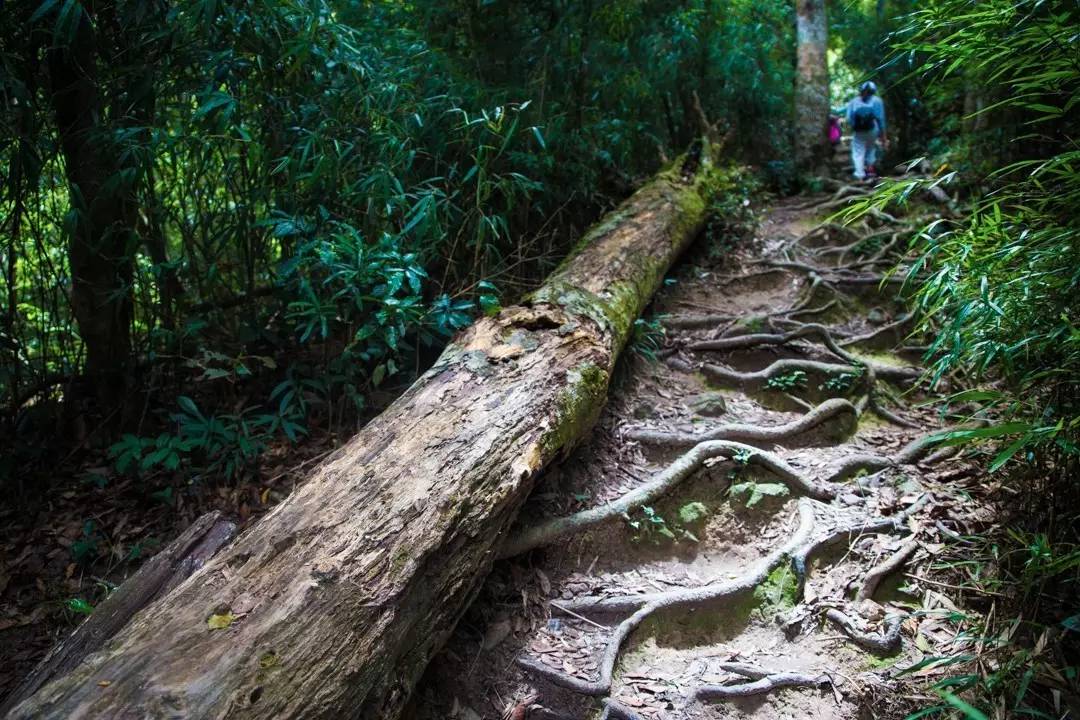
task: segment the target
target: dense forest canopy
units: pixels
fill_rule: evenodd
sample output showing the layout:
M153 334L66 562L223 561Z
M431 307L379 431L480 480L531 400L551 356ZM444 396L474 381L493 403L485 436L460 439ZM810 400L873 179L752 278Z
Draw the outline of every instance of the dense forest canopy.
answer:
M0 489L9 507L40 509L73 484L80 493L134 480L139 503L171 511L225 488L239 498L245 482L266 473L267 457L308 441L349 436L427 367L456 332L534 289L593 222L705 133L724 149L707 232L737 241L752 218L748 197L821 190L826 119L872 78L889 107L889 166L924 167L923 178L887 180L848 216L903 206L929 187L946 188L954 207L911 237L907 282L922 328L935 334L926 356L935 382L959 378L980 388L956 395L955 405L993 410L994 422L947 438L987 452L987 468L1021 478L1023 507L1061 512L1076 498L1080 297L1080 4L1070 0L754 0L413 0L111 0L18 0L0 5ZM1025 592L1074 579L1080 556L1072 523L1040 521L1017 531L1018 547L1036 548L1021 571ZM103 538L89 516L74 561L87 565L106 560ZM638 321L645 346L655 326Z
M372 391L418 363L473 315L528 287L552 267L579 229L631 189L636 179L680 151L699 130L692 93L733 128L733 150L782 168L791 81L790 9L783 3L628 3L496 3L125 3L7 3L4 42L5 267L4 392L7 427L19 453L29 450L28 435L53 436L51 398L64 398L65 422L105 417L91 445L110 442L117 430L144 437L177 422L180 430L214 414L207 437L240 448L224 465L230 475L252 459L271 432L301 433L313 402L331 426L354 422ZM185 390L192 379L204 381L215 406ZM176 455L157 445L148 467ZM191 437L176 437L176 446L190 452ZM64 433L94 434L67 424Z

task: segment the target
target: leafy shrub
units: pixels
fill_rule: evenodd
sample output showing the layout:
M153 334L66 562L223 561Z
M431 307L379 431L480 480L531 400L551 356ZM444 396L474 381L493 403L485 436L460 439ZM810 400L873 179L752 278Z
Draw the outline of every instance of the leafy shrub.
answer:
M660 318L647 319L638 317L634 322L628 347L631 353L649 362L656 362L658 358L657 353L662 347L666 332Z
M159 469L175 471L184 463L201 474L221 473L225 479L235 479L251 467L275 432L280 430L292 439L307 432L294 417L261 413L248 409L232 414L204 415L189 397L178 397L180 412L171 415L176 427L175 433L163 433L152 439L126 434L108 450L119 473L134 471L141 474Z
M973 578L973 584L1003 599L992 618L957 618L970 638L978 637L982 654L924 660L949 664L954 670L934 686L943 701L910 716L1004 717L1010 713L1042 718L1061 715L1055 693L1076 691L1075 636L1077 566L1076 471L1080 461L1080 223L1076 209L1080 196L1080 71L1074 43L1080 8L1074 3L1031 0L934 0L917 6L898 39L897 56L918 61L931 86L934 109L954 117L933 144L935 177L884 183L864 207L906 203L931 186L947 184L969 195L966 219L941 218L922 229L913 242L906 277L921 318L919 328L933 338L927 355L932 382L953 376L980 388L956 394L951 400L967 413L973 403L989 424L940 434L946 444L990 445L995 451L989 470L1007 469L1006 482L1017 490L1012 528L1004 539L977 541L988 548L984 562L1001 571L998 579Z
M964 0L936 0L911 15L900 49L923 54L926 71L942 86L968 85L980 77L982 91L1001 98L981 112L987 125L1015 132L1018 141L1005 152L981 148L980 157L1012 160L979 180L987 191L974 198L966 221L937 220L916 236L908 276L924 329L934 337L928 353L934 382L956 372L973 382L1001 378L1005 389L963 393L957 402L978 402L997 411L1005 420L992 427L949 435L951 443L1013 438L993 465L996 470L1010 458L1034 450L1074 457L1080 428L1080 302L1080 218L1075 211L1080 195L1080 150L1074 138L1080 123L1076 98L1080 88L1080 70L1072 51L1057 40L1080 20L1080 9L1059 7L1037 0L997 0L975 3ZM869 204L904 203L926 187L966 179L957 172L942 172L936 178L885 183ZM971 146L989 142L987 135L967 135L956 140Z

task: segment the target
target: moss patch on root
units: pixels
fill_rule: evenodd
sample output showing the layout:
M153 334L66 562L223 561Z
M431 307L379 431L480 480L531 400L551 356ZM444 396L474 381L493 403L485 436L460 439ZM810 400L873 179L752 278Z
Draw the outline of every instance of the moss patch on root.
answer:
M789 562L783 562L770 573L764 581L754 591L754 597L758 605L758 609L764 618L769 618L792 609L798 604L799 596L799 584L797 575Z

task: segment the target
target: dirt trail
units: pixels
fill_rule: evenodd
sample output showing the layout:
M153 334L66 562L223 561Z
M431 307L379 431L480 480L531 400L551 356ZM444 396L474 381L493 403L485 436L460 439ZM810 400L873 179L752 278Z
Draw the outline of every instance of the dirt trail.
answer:
M817 718L903 717L906 709L898 671L930 653L936 613L944 602L926 573L944 538L955 536L965 482L973 482L971 467L919 441L950 422L917 385L918 340L910 337L896 283L879 283L903 223L887 217L851 232L822 224L822 208L789 203L768 209L755 242L734 251L701 243L679 268L652 308L669 328L658 358L631 357L589 442L548 473L519 520L519 534L510 541L515 557L498 562L480 597L418 689L417 718L734 718Z

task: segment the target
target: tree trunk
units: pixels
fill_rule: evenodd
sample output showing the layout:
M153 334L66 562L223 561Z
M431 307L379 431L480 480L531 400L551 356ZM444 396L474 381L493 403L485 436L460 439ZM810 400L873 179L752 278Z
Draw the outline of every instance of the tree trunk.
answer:
M821 174L829 155L827 128L829 113L829 78L827 60L827 13L825 0L797 0L796 24L797 56L795 103L795 157L798 170L805 174Z
M142 611L100 651L17 707L13 717L384 718L397 717L429 659L440 649L471 600L541 468L580 439L601 409L614 362L634 323L674 260L701 228L706 213L698 161L660 174L587 234L579 248L527 302L482 319L457 336L435 364L404 395L323 464L291 496L174 591Z
M116 158L110 153L107 134L100 128L104 105L98 85L96 36L89 15L76 5L77 18L70 42L52 47L48 58L52 103L58 127L74 217L68 252L72 280L71 305L86 352L85 371L93 383L102 410L114 409L123 398L125 371L130 358L132 303L131 299L133 238L137 214L135 204L122 188L130 184L120 177Z

